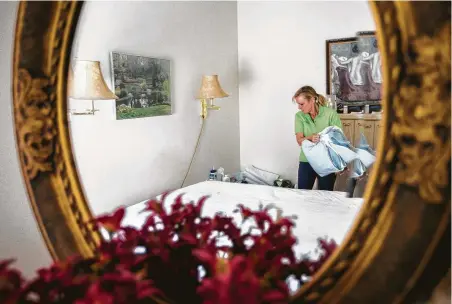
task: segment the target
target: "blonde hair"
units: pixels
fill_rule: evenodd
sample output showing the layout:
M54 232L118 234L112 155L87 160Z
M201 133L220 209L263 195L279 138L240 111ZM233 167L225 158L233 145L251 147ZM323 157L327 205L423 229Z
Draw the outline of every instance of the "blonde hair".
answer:
M322 95L317 93L313 87L309 86L304 86L302 87L296 91L292 99L294 100L299 96L301 95L308 99L312 99L313 98L315 102L315 109L317 113L319 110L319 106L324 106L327 104L325 96Z

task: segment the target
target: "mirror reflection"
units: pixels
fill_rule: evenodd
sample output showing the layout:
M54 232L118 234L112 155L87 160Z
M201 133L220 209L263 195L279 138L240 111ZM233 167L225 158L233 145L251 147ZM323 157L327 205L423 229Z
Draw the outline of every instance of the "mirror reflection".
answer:
M210 216L220 211L235 217L233 211L239 203L256 210L262 206L275 206L286 215L296 215L294 233L298 240L295 251L314 255L318 237L328 236L340 244L362 204L364 191L376 154L381 123L381 65L373 20L368 4L364 2L262 2L177 2L87 2L82 10L73 47L69 74L68 113L75 159L89 205L95 215L111 212L121 206L127 206L126 224L139 227L147 215L140 213L147 201L169 190L174 190L169 200L184 192L187 201L210 195L203 211Z

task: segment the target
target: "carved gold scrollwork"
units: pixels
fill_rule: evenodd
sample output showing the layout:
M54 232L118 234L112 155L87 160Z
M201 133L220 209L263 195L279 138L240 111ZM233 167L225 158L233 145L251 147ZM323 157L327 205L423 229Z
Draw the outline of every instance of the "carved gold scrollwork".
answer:
M15 112L18 129L18 142L26 171L30 179L34 179L40 172L47 172L53 170L51 157L54 151L54 138L56 133L54 120L55 114L55 108L50 99L46 88L49 83L49 79L45 78L32 78L29 72L24 69L19 69L17 76L18 81L16 91L15 89L17 103Z
M432 203L436 203L442 200L442 188L447 187L449 174L448 166L451 155L450 150L450 136L449 132L451 123L450 119L451 107L450 93L451 83L451 61L450 57L451 47L451 40L450 23L447 23L431 37L424 36L413 40L404 54L404 60L407 66L406 76L402 82L399 92L394 98L393 108L396 118L391 130L391 134L399 145L399 162L393 179L400 183L419 188L419 195L425 200Z

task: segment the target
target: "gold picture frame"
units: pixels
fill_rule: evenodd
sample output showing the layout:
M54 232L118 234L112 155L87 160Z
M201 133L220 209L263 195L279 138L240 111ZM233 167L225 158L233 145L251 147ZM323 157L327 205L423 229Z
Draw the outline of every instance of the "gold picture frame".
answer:
M379 144L380 153L365 194L365 202L357 218L341 246L313 279L301 288L293 298L292 303L413 303L426 300L450 268L451 242L450 238L451 158L450 100L451 62L450 2L387 2L379 1L369 3L376 23L379 47L382 54L384 84L383 99L383 128ZM33 210L48 249L54 259L64 259L76 253L86 256L93 255L101 236L89 228L92 215L84 194L75 165L68 126L66 97L67 77L71 48L82 2L61 1L57 2L26 1L19 4L15 38L13 72L13 96L16 139L23 176Z

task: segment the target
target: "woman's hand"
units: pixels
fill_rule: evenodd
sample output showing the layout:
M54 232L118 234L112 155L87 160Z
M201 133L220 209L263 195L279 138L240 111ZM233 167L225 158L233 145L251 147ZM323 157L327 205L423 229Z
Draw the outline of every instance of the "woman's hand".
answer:
M366 171L362 176L358 177L358 181L362 180L367 177L368 177L368 172Z
M314 134L310 136L304 137L304 134L302 133L296 133L296 138L297 142L301 147L303 140L308 140L314 143L318 143L320 140L320 135L316 134Z
M310 140L314 143L318 143L320 140L320 135L316 134L314 134L312 135Z
M340 176L344 174L345 173L347 173L348 175L349 169L347 166L345 169L341 171L336 173L336 175Z

